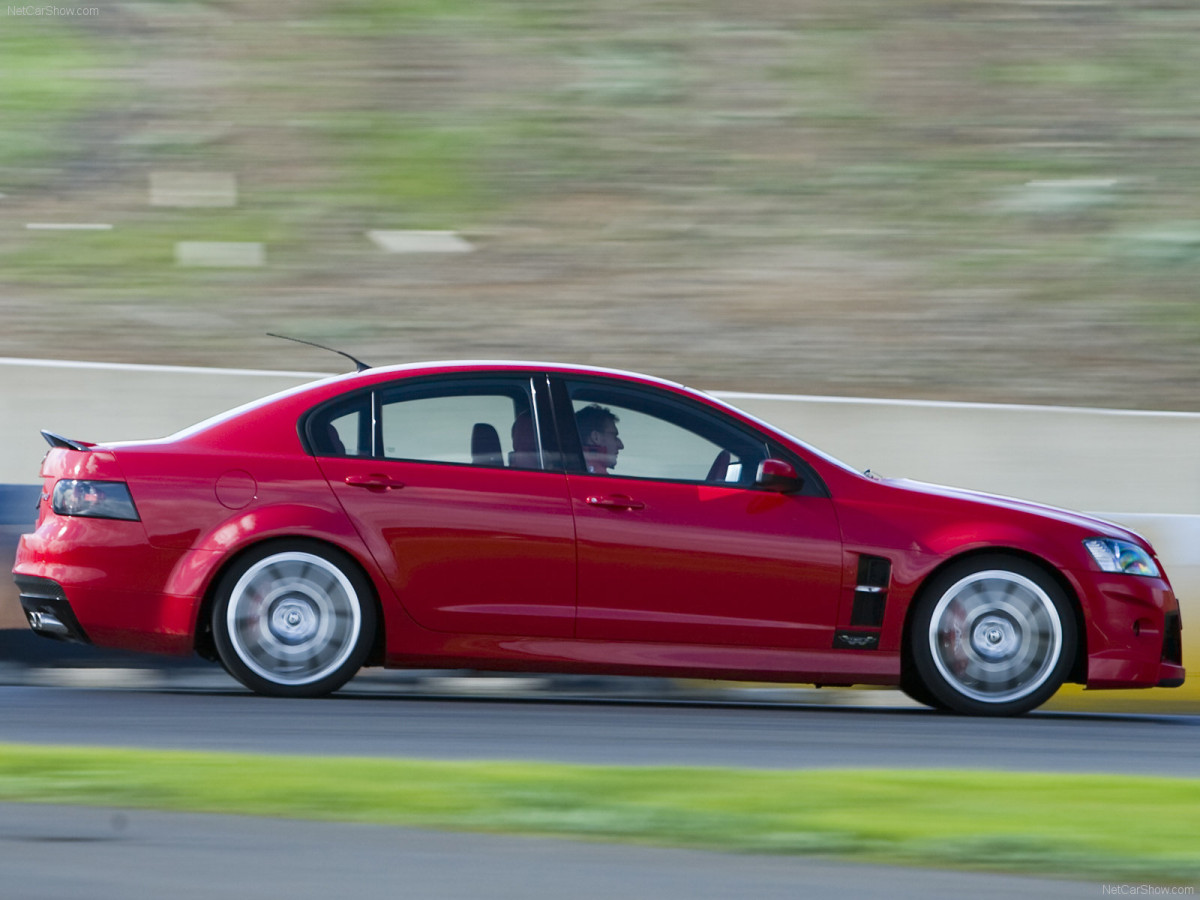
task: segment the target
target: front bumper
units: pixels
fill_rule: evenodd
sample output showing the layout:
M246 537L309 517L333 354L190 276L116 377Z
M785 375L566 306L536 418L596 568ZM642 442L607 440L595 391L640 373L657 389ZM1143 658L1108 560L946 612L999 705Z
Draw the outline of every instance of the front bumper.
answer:
M1180 687L1185 681L1185 671L1182 665L1182 629L1180 612L1176 610L1165 615L1163 648L1158 687Z
M1095 575L1086 599L1088 652L1086 687L1090 689L1161 687L1178 687L1184 683L1185 670L1182 664L1181 622L1178 601L1169 582L1165 578Z

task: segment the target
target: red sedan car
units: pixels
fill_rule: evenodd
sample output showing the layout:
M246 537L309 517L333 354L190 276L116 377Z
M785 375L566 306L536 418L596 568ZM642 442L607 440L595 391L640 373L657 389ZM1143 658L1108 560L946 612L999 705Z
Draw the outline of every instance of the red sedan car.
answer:
M370 369L306 385L234 410L160 441L94 445L50 435L37 530L22 537L14 571L31 627L42 635L134 650L217 658L242 683L265 694L314 697L338 689L364 665L655 675L816 683L897 685L929 706L984 715L1017 714L1042 704L1066 680L1104 689L1182 684L1180 621L1177 599L1149 544L1137 534L1104 521L1023 502L862 474L707 394L644 376L591 368L519 363L447 363Z

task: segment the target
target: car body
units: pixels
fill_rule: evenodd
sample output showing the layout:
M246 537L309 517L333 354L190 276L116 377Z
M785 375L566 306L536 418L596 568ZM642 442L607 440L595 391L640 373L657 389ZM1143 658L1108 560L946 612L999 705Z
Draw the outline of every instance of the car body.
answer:
M508 362L454 362L369 369L308 384L239 408L162 440L91 445L50 435L36 532L21 537L14 572L32 628L47 636L131 650L215 658L247 686L270 695L309 696L336 690L363 665L650 675L810 683L898 685L928 705L967 713L1012 714L1035 708L1067 680L1100 689L1182 684L1179 605L1150 545L1137 534L1108 522L1036 504L859 473L789 435L700 391L646 376L590 367Z

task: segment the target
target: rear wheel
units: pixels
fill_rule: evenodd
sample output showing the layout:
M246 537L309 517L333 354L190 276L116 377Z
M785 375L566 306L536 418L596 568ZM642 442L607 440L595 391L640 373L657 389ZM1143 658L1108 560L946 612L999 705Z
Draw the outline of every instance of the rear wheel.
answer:
M349 557L332 548L310 541L274 542L247 554L225 573L217 587L212 626L217 651L225 668L246 686L262 694L297 697L322 696L340 688L359 670L370 650L377 622L371 584Z
M909 636L911 657L922 701L958 712L979 715L1018 715L1042 705L1061 685L1072 665L1076 648L1075 614L1064 592L1042 568L1019 558L998 555L969 559L938 574L923 592L914 611Z

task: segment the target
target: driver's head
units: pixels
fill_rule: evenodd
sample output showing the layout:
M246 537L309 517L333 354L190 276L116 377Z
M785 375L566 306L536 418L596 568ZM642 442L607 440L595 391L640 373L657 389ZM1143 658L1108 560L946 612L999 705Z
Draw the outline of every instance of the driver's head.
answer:
M618 452L625 447L619 437L617 426L618 417L610 410L598 404L592 404L576 412L577 426L589 471L602 473L616 466Z

